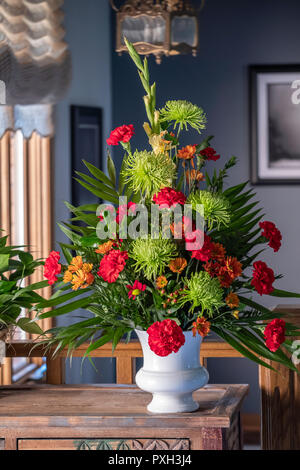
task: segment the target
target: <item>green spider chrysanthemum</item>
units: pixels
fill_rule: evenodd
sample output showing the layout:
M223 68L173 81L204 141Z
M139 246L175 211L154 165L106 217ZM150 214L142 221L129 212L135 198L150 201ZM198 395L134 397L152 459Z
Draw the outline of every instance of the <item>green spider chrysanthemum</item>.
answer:
M129 257L135 260L135 268L137 272L142 271L144 275L148 280L155 279L157 275L161 275L171 260L177 256L177 249L175 243L171 240L162 238L156 239L146 238L148 239L139 238L132 242L129 253Z
M184 127L187 131L187 126L189 125L200 133L201 133L201 129L205 129L206 124L207 120L203 109L187 101L181 100L174 100L172 101L167 101L164 108L160 109L160 122L166 122L175 121L174 126L175 129L178 124L181 131Z
M190 204L192 204L193 209L197 211L197 205L202 205L203 209L203 213L204 217L208 224L208 229L211 230L215 222L218 227L220 227L220 225L224 225L228 226L230 219L230 204L228 200L223 196L206 190L200 190L190 195L187 201Z
M125 167L122 173L125 180L136 194L140 192L147 197L150 197L157 192L164 186L171 186L176 170L175 165L168 155L160 154L156 154L153 152L143 151L139 152L137 151L133 154L129 155L125 163Z
M192 305L192 311L197 307L201 308L202 314L205 310L208 316L213 316L214 310L218 310L224 303L222 298L223 296L223 292L218 279L216 278L212 279L208 273L204 271L192 274L191 279L185 279L186 287L182 293L183 295L179 302L183 305L189 301Z

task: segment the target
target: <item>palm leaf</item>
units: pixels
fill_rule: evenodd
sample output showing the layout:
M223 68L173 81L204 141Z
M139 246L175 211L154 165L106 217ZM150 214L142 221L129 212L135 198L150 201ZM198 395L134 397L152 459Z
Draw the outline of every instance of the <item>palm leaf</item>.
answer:
M77 309L81 308L85 308L90 304L92 300L91 297L86 297L70 303L66 305L58 308L44 313L40 315L39 316L40 319L51 318L63 315L67 313L69 313ZM85 292L84 288L80 293L84 293Z
M269 295L271 296L285 298L300 298L300 294L298 293L291 292L283 290L275 289Z
M214 325L211 327L214 332L228 343L245 357L257 363L274 371L275 371L275 369L267 363L254 354L248 349L241 344L237 339L227 333L222 329Z
M93 350L97 349L107 343L107 342L111 341L114 335L115 331L112 329L108 330L103 332L105 333L101 336L101 338L92 343L87 349L84 355L84 357L88 356Z
M108 153L107 158L107 168L110 179L114 185L114 188L116 185L116 171L114 163L110 155Z
M115 204L116 204L118 203L118 199L117 195L115 196L112 195L96 188L93 186L78 179L79 178L74 178L75 180L91 193L101 199L106 200Z
M115 185L114 184L105 174L105 173L90 163L84 160L83 161L83 162L93 176L100 181L109 186L113 189L115 189Z

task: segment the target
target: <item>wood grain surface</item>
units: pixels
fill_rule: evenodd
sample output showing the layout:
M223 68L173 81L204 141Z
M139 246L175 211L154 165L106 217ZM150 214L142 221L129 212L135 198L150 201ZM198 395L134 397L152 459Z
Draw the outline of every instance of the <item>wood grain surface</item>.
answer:
M62 420L66 426L80 425L85 426L96 425L101 423L107 427L122 426L128 427L129 423L136 426L147 426L170 427L213 426L229 427L233 415L248 391L248 385L209 385L195 392L194 397L200 404L200 409L192 413L168 414L152 414L146 411L146 407L151 399L151 395L142 391L134 386L84 386L13 386L0 388L0 429L8 426L13 427L21 425L34 426L40 421L45 425L56 425L61 426Z
M107 386L99 385L64 386L44 385L26 386L0 386L0 440L5 439L5 449L10 450L56 450L61 449L90 450L120 449L126 446L135 450L175 449L217 449L240 448L241 436L239 410L248 391L248 385L209 385L195 392L194 397L200 404L200 409L192 413L166 414L154 414L147 412L146 406L151 399L151 395L140 390L134 386L116 385Z

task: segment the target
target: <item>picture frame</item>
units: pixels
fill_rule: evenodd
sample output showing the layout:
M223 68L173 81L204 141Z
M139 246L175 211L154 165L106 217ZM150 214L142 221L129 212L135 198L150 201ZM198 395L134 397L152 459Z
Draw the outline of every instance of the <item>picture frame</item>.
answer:
M255 65L249 66L250 102L250 163L251 183L255 185L260 184L276 184L287 185L300 183L300 64L292 65Z
M71 133L71 173L72 177L71 194L72 205L77 206L99 202L99 200L79 184L74 178L76 176L75 171L79 171L85 173L89 173L82 160L85 160L102 170L102 109L97 107L70 105Z

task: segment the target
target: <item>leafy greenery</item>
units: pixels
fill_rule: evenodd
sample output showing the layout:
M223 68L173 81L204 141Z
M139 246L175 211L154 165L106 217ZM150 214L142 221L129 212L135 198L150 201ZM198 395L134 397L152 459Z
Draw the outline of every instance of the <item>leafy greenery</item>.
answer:
M22 308L32 310L36 304L44 300L36 291L47 286L47 282L43 281L29 285L24 287L25 280L34 273L37 268L43 265L43 260L34 260L31 254L22 250L21 246L11 246L7 245L7 236L0 237L0 330L15 327L19 327L24 331L34 334L42 334L43 332L36 322L26 317L18 318L22 312Z

